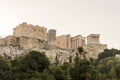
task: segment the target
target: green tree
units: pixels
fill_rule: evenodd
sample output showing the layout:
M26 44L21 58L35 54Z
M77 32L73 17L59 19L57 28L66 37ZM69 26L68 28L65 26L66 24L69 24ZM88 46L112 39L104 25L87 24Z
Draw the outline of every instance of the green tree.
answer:
M73 67L71 67L70 72L70 74L72 78L72 80L89 80L91 76L92 66L90 61L86 60L80 60L79 65L78 62L76 67L76 65Z
M110 49L105 49L103 53L102 51L102 53L98 55L98 59L100 60L108 57L115 57L116 54L119 54L120 51L116 49L112 49L114 48Z
M65 80L65 77L64 72L60 67L56 67L54 71L54 76L56 80Z
M84 59L88 59L86 57L86 51L82 48L84 47L78 47L77 49L80 56L80 60L82 55L84 58Z
M72 68L73 64L69 62L64 62L63 65L60 66L63 71L65 76L65 80L71 80L70 71L69 73L71 66Z
M11 73L12 75L10 67L10 63L1 56L0 57L0 80L11 80Z
M36 71L41 72L43 72L43 70L49 67L50 63L48 59L45 55L46 54L36 51L33 51L29 52L26 56L18 58L17 58L11 62L12 64L13 69L12 70L14 75L13 76L13 80L17 79L18 78L20 80L29 79L33 77L33 73Z
M72 63L72 56L70 54L69 58L69 62Z
M99 62L97 66L97 77L96 75L97 80L101 80L101 78L103 78L107 80L116 80L120 78L118 76L117 78L116 67L118 65L120 65L120 63L118 59L113 57L110 57L106 58L100 61Z
M83 55L84 49L82 47L78 47L77 49L80 56L80 60L81 59L81 55Z
M48 70L50 74L54 75L55 79L58 80L66 80L66 76L64 72L61 68L60 66L56 66L50 65L52 66L49 66Z
M120 64L117 64L115 69L117 78L120 79Z
M45 69L44 71L40 73L40 72L35 71L32 78L29 80L55 80L54 76L52 75Z
M40 74L41 79L44 80L55 80L55 77L46 70L44 70L43 73Z

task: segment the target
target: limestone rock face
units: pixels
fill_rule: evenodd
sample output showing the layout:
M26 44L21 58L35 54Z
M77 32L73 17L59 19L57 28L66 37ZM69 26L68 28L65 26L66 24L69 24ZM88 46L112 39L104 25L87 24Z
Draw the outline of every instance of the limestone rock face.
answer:
M22 56L27 54L28 52L33 50L37 51L44 52L49 59L52 64L56 63L56 58L57 60L58 62L59 60L59 64L63 64L64 62L68 62L69 60L70 53L69 49L68 51L60 49L55 48L53 49L46 49L47 46L48 48L47 41L39 39L21 36L22 37L8 36L2 39L0 39L0 55L4 56L6 59L13 59L18 56Z
M35 51L44 52L45 54L49 59L52 64L56 63L56 60L59 61L59 64L63 64L65 62L69 62L69 58L71 54L71 50L67 50L66 52L66 50L58 49L52 49L48 50L46 49L41 49L35 48L28 51L34 50Z
M0 46L8 46L13 45L14 46L18 45L17 40L17 38L13 36L7 36L7 37L0 39Z
M56 59L59 63L59 64L63 64L65 62L69 62L70 52L71 51L67 51L58 49L54 49L46 51L46 53L45 53L47 57L48 57L51 62L52 63L56 63Z
M25 54L26 52L26 50L24 49L18 48L20 47L7 46L1 46L0 49L0 55L1 55L7 59L13 59L18 56L21 55Z
M104 51L107 47L107 45L103 44L105 45L101 44L88 44L84 46L83 47L86 52L86 57L89 58L97 59L99 54Z
M73 51L59 48L50 49L46 49L47 45L47 42L43 40L34 38L26 37L22 37L8 36L8 37L1 39L0 40L0 55L1 55L8 59L11 58L9 59L13 59L18 56L22 55L26 55L27 52L28 54L28 52L33 50L43 52L45 52L46 55L49 59L52 64L56 63L57 60L59 62L59 64L63 64L65 62L69 62L69 57L72 56L72 58L73 62L76 55L77 50ZM105 48L106 50L107 46L108 45L98 44L86 44L88 45L84 45L83 47L86 52L86 57L88 58L92 58L96 59L97 58L99 53L103 52Z
M19 39L19 43L20 47L24 48L22 49L26 49L39 48L46 48L47 44L47 41L46 41L39 39L26 37L20 37Z
M45 48L47 45L47 41L35 38L25 37L24 36L20 37L10 36L5 37L7 38L0 39L0 46L17 46L21 48L26 49L39 48Z
M17 47L9 46L3 46L1 47L0 48L0 55L1 55L7 59L14 59L16 57L22 56L27 54L28 52L33 50L36 51L44 52L45 54L49 59L52 64L56 63L56 58L58 62L59 60L59 64L63 64L65 62L69 62L70 51L68 51L57 49L48 50L44 49L32 48L34 49L25 49Z

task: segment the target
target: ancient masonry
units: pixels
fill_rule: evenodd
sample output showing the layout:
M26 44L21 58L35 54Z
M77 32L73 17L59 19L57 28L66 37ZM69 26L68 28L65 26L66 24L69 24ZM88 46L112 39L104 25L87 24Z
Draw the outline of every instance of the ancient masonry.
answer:
M56 45L57 47L69 49L75 49L79 47L79 46L83 46L86 45L86 38L81 36L82 35L78 35L73 37L72 38L70 34L58 36L56 36L56 30L52 29L49 30L47 34L47 28L38 26L38 25L35 26L30 24L28 25L27 23L23 23L21 24L15 28L14 29L13 36L19 37L23 36L33 38L37 38L43 40L48 41L48 44L51 45ZM99 37L101 36L98 34L89 34L91 35L87 36L87 44L100 44Z
M28 25L27 23L23 23L19 25L15 28L14 29L13 36L19 37L24 36L32 38L37 38L45 40L47 40L47 28L41 27L37 25L35 26L31 24Z
M24 23L23 23L19 25L15 28L14 29L13 36L18 37L25 37L34 38L46 41L48 42L48 45L52 46L52 45L60 48L71 49L76 49L77 47L85 45L85 38L80 35L73 37L72 38L70 34L66 35L57 36L56 38L56 30L52 29L49 30L47 34L47 28L36 25L36 26L30 24Z
M37 26L35 26L31 24L23 23L17 26L13 29L14 31L12 36L8 36L4 38L1 38L0 41L0 47L2 51L3 46L17 46L26 50L35 48L40 49L47 49L54 48L59 49L76 50L79 46L80 48L80 46L84 48L88 54L88 57L92 57L96 58L97 55L105 49L107 48L107 45L105 44L101 44L99 38L100 40L100 35L98 34L90 34L89 36L85 37L81 36L83 35L78 35L73 37L72 38L70 34L58 36L56 36L56 30L52 29L51 29L47 31L47 27L46 29L45 27L36 25ZM2 52L0 52L0 54L4 54L6 52L4 51ZM70 55L72 55L71 53Z

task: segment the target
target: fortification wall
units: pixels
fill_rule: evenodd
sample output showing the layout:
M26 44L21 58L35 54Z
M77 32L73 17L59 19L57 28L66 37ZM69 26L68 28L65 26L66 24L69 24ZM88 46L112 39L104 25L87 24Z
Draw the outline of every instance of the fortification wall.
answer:
M26 37L20 37L19 39L20 43L20 47L24 48L25 49L29 49L36 48L40 49L41 48L46 48L47 44L47 41L39 39Z
M62 48L71 48L70 35L60 35L62 36L57 36L56 41L56 46Z
M55 46L56 44L56 30L52 29L51 28L48 32L48 45Z
M19 37L24 36L32 38L38 38L43 40L47 40L47 28L41 27L36 25L36 26L30 24L24 23L23 23L19 25L15 28L14 29L13 36Z

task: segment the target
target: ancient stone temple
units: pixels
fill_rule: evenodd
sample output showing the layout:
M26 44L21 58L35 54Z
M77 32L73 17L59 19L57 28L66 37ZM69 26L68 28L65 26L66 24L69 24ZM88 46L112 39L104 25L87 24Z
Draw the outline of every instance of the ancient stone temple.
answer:
M56 45L58 47L69 49L76 49L81 46L85 45L85 38L80 35L79 35L72 37L71 38L70 34L66 35L57 36Z
M83 46L86 52L90 54L88 54L86 55L90 58L91 57L95 59L98 58L98 54L104 51L107 47L107 45L105 44L101 44L100 41L100 35L98 34L91 34L87 36L87 44Z
M81 48L84 44L85 46L85 38L80 35L78 35L71 38L71 47L72 49L76 49L81 46Z
M87 36L87 44L100 44L99 37L101 36L98 34L89 34L91 35Z

